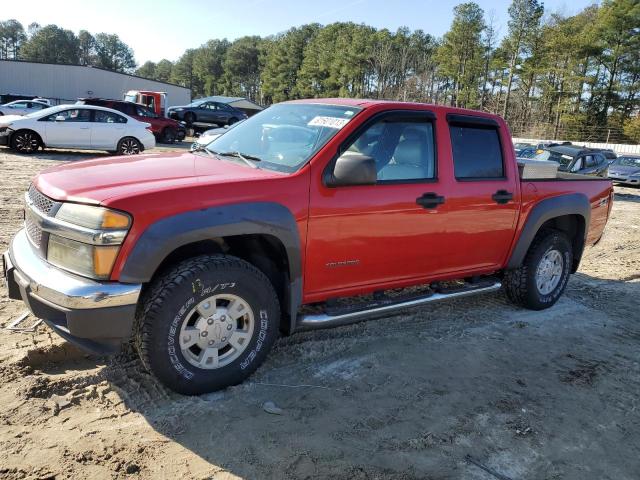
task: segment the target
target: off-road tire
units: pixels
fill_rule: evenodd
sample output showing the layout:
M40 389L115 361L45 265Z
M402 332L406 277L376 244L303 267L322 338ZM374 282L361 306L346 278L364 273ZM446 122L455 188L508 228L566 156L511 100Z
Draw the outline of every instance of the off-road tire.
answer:
M145 293L136 317L134 336L134 345L145 367L165 385L176 392L189 395L196 395L214 391L240 383L253 373L264 360L278 335L280 308L277 295L270 281L262 272L249 263L236 257L225 255L202 255L179 263L159 276ZM184 356L179 343L179 337L182 324L188 321L188 313L193 307L213 294L222 292L243 297L254 313L255 325L252 335L240 356L227 365L212 369L199 368L191 364Z
M43 144L41 137L35 131L26 129L16 131L11 137L10 144L11 149L20 153L29 154L35 153Z
M568 282L573 260L573 255L570 241L564 233L553 229L544 229L537 234L528 251L521 266L518 268L505 271L503 282L504 289L509 300L514 303L533 310L542 310L553 306L562 294ZM563 260L562 272L559 282L551 292L543 294L539 291L536 281L536 272L541 261L546 253L554 249L560 252Z

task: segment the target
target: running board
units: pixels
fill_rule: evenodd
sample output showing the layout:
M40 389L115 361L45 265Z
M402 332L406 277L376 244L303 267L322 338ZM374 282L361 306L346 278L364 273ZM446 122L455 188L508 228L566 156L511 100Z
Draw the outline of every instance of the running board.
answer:
M339 326L354 323L383 314L419 306L430 303L449 299L465 297L477 294L497 291L502 287L501 282L497 281L492 284L458 290L448 293L435 293L417 297L407 300L402 300L395 302L375 305L368 308L340 313L337 312L333 313L310 314L298 316L297 321L297 330L302 331Z

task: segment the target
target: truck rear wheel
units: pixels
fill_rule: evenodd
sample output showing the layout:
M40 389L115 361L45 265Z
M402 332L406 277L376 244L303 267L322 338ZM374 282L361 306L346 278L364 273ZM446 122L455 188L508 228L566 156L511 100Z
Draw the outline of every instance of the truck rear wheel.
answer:
M242 382L263 362L277 336L280 313L278 298L272 285L263 273L247 262L236 257L221 255L203 255L180 263L159 277L150 288L138 313L135 344L144 365L165 385L178 393L194 395L215 391Z
M573 260L572 250L570 242L565 234L557 230L545 229L538 233L528 251L522 264L518 269L506 270L503 281L505 290L508 297L512 302L533 310L540 310L548 308L555 304L563 292L567 284Z

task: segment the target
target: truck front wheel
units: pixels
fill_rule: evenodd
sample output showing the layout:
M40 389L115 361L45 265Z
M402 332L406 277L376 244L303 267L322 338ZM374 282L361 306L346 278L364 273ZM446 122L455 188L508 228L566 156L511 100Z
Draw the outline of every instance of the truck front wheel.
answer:
M161 382L178 393L194 395L215 391L242 382L263 362L277 336L280 313L278 298L272 285L263 273L247 262L236 257L221 255L203 255L182 262L159 277L149 289L138 313L135 344L143 363Z
M573 259L570 241L564 233L556 230L546 229L538 233L528 251L522 264L519 268L505 271L503 282L507 296L512 302L533 310L540 310L548 308L555 304L563 292L567 284Z

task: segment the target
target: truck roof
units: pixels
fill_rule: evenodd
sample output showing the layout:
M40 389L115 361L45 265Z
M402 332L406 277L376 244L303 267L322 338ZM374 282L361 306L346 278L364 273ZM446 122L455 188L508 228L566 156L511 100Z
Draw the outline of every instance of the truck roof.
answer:
M445 110L448 112L468 115L481 116L489 118L502 118L497 115L481 111L440 105L414 102L405 102L396 100L374 99L344 98L313 98L307 99L290 100L282 103L292 103L323 104L358 107L364 109L384 105L390 108L404 108L408 106L418 107L422 109L439 110Z

